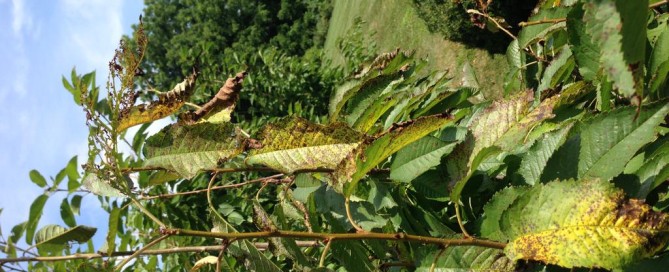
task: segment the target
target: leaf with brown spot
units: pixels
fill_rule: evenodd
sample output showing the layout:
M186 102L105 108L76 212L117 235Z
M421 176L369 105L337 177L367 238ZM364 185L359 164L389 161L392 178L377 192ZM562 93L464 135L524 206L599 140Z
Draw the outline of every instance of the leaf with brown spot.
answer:
M159 94L157 101L153 101L148 104L143 104L131 107L125 111L120 113L118 125L116 129L118 132L123 131L128 128L137 125L154 121L171 115L184 105L184 104L194 92L196 80L198 75L197 71L195 71L182 82L178 84L169 92Z
M665 247L669 239L669 215L654 211L640 200L634 199L625 199L623 192L608 182L591 179L577 181L572 180L538 185L533 187L508 188L495 195L484 208L485 215L481 228L481 234L485 238L510 242L505 249L505 255L514 260L536 260L569 268L576 267L595 267L612 269L626 266L653 255Z
M449 159L447 164L451 178L450 184L452 201L459 201L462 190L467 182L476 170L479 164L502 151L511 151L524 143L526 137L533 127L545 120L553 117L553 108L559 100L557 96L544 100L536 107L531 109L532 102L534 101L533 92L528 91L507 99L494 102L473 120L469 126L471 132L467 138L455 148Z
M364 134L355 131L343 123L335 123L326 126L314 123L302 118L290 117L274 122L265 126L260 133L258 139L262 144L262 148L252 150L246 160L247 165L264 165L284 173L292 173L298 170L323 168L334 169L346 155L357 147L365 138Z

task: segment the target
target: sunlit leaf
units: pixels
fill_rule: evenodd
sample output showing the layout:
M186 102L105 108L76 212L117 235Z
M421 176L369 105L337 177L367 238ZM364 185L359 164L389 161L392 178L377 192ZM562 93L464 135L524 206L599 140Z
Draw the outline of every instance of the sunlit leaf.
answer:
M608 182L590 179L578 181L574 180L541 184L531 187L508 188L496 194L484 209L485 215L481 228L482 237L503 241L511 241L505 249L506 255L513 260L536 260L569 268L574 267L600 267L610 269L625 266L652 255L663 248L669 240L669 215L654 211L642 201L634 199L626 200L622 191Z
M216 265L218 262L218 257L214 256L206 256L206 257L199 259L193 266L193 267L188 271L193 272L201 270L199 269L207 265Z
M88 190L95 194L100 196L115 197L124 197L125 195L121 192L110 185L106 182L98 178L96 174L86 173L83 178L82 185Z
M29 174L31 181L40 187L45 187L47 184L47 182L45 178L36 170L31 170L29 173Z
M335 171L335 179L332 184L335 189L344 193L344 185L348 188L345 192L345 195L351 195L355 189L358 182L370 171L377 165L402 148L438 129L453 123L463 117L468 111L462 110L453 115L446 113L422 117L394 125L387 131L380 135L370 143L366 143L355 149L338 165Z
M184 125L176 124L169 126L147 139L144 148L144 153L147 158L144 163L145 166L159 167L173 171L186 178L193 178L199 170L216 168L220 162L233 157L242 152L243 148L242 144L243 136L237 133L235 125L228 123L214 124L205 122L191 125Z
M445 142L433 136L427 136L410 144L398 151L391 166L390 178L402 182L409 182L428 170L440 164L442 156L451 152L458 142Z
M291 173L301 169L313 169L322 168L333 169L343 158L360 144L365 139L363 135L351 129L342 123L331 124L327 126L316 124L300 118L291 117L266 125L260 133L258 138L264 147L250 151L249 157L245 160L247 164L253 164L264 165L285 173Z
M549 181L558 178L562 179L594 177L609 180L622 172L626 164L642 146L653 140L655 136L655 128L662 122L669 111L669 105L665 102L652 104L645 106L637 113L637 107L623 107L579 121L572 130L563 146L559 148L547 164L540 180ZM568 157L574 159L563 160Z
M450 184L451 190L451 201L458 201L463 188L481 163L489 157L493 156L502 151L511 151L523 144L529 132L538 124L545 120L553 117L553 106L559 101L557 97L546 99L533 109L529 108L534 100L533 93L528 91L501 101L495 101L480 114L474 118L469 126L471 133L463 142L459 144L449 156L447 164L451 180Z

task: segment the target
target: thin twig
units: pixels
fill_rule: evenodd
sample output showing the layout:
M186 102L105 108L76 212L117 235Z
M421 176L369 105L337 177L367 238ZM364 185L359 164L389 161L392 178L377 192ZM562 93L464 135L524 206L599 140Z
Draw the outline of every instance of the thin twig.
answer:
M360 233L365 232L365 230L360 227L355 221L352 216L352 214L350 210L350 197L346 197L345 200L345 209L347 217L350 223L356 231Z
M446 247L445 247L441 249L435 257L431 265L429 272L434 272L436 267L437 262L438 260L445 251L448 248Z
M228 239L251 239L276 237L287 238L310 239L325 241L332 239L343 240L388 240L414 242L447 246L473 246L502 249L506 248L506 243L494 241L478 239L473 237L468 238L452 239L415 235L403 233L379 233L373 232L351 233L319 233L295 231L274 230L272 231L250 232L212 232L181 229L168 229L164 231L179 236L189 236Z
M128 262L138 256L144 251L155 245L172 235L171 233L167 233L159 237L135 252L127 258L126 258L119 264L115 267L115 271L120 271Z
M240 187L251 184L256 183L263 182L270 179L275 179L279 177L283 176L283 174L278 174L270 176L261 178L240 183L224 185L222 185L211 187L212 192L214 190L234 188ZM200 189L198 190L166 194L150 196L145 196L138 198L141 200L148 200L160 198L169 198L179 196L189 195L193 194L206 193L209 189Z
M4 264L7 263L30 262L44 262L65 261L81 259L92 259L129 256L135 253L137 251L116 251L110 254L101 252L99 253L78 253L71 255L52 257L41 257L37 256L33 257L25 257L0 259L0 263ZM215 252L219 251L224 247L221 245L216 245L212 246L198 246L174 247L162 249L146 250L140 253L139 256L152 255L160 255L180 253ZM322 244L317 241L296 241L297 247L318 247ZM266 242L257 242L253 245L261 251L268 250L270 244Z
M471 236L466 230L462 221L462 219L460 213L460 206L458 202L454 203L455 207L456 216L458 224L461 230L464 237L466 238L470 238Z
M652 8L656 8L662 5L669 3L669 0L665 0L661 1L654 3L650 5L649 4L649 8L654 9Z
M269 167L249 167L247 168L221 168L203 169L200 171L213 172L225 173L242 172L278 172L278 170L273 169ZM125 173L145 171L154 171L161 170L170 171L162 167L150 166L148 167L136 167L122 168L120 172ZM333 169L319 168L313 169L301 169L294 172L294 174L303 173L330 173L334 171Z
M513 39L517 39L515 35L514 35L505 28L498 23L495 19L491 17L487 14L474 9L469 9L465 12L472 14L476 14L482 16L483 16L494 23L498 28L504 32Z
M563 22L567 21L566 20L566 18L556 18L554 19L545 19L534 21L525 22L521 22L518 24L520 27L524 27L533 25L544 24L553 24Z
M326 257L329 250L332 242L335 239L329 239L326 244L320 257L319 266L320 267L324 267Z
M133 196L129 196L129 197L134 205L136 207L143 213L156 223L161 227L165 228L167 226L164 223L149 211Z

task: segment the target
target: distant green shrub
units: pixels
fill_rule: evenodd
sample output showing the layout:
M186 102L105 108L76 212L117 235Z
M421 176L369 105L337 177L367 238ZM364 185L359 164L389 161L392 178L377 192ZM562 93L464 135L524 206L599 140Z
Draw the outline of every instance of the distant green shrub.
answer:
M504 49L506 47L498 45L508 43L511 38L500 31L494 33L486 29L482 29L474 24L470 16L466 11L468 9L476 9L476 0L413 0L419 15L426 23L430 31L442 34L447 39L463 43L473 47L485 48L491 51L496 52ZM538 1L534 0L529 1L515 0L492 1L487 10L488 14L495 17L503 18L511 27L510 31L513 33L519 31L518 23L527 19Z

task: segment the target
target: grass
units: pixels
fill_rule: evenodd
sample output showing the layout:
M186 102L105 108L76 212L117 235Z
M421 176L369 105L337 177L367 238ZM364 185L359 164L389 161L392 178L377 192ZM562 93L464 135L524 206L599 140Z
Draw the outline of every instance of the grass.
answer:
M473 67L483 94L488 98L497 98L503 94L503 84L505 73L509 69L504 55L497 54L493 55L482 49L468 48L461 44L445 40L439 33L431 33L423 21L418 15L411 0L335 0L333 13L331 19L325 46L325 53L336 65L342 64L344 60L336 45L337 39L346 35L352 26L355 18L360 17L363 21L363 28L368 30L371 39L376 43L379 53L391 51L398 47L404 50L416 50L417 57L428 58L428 70L448 70L453 78L453 85L458 86L463 81L463 66L467 61Z

